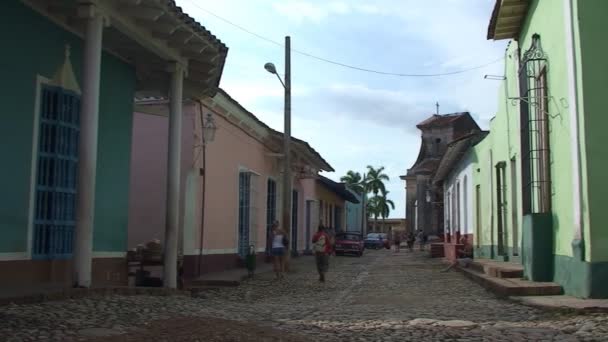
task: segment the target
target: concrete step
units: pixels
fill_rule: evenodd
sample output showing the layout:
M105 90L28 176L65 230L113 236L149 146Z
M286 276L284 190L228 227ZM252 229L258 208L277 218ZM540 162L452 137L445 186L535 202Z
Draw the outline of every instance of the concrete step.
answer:
M486 274L493 277L502 278L523 278L523 266L519 264L511 262L501 262L493 260L485 259L475 259L469 267L473 269L478 272Z
M243 279L199 279L195 280L192 280L188 286L189 288L196 287L234 287L239 286Z
M556 295L562 294L562 289L560 285L552 282L533 282L517 278L502 278L494 277L482 272L480 272L472 268L460 268L459 270L463 272L463 274L488 290L500 296L506 297L511 296L533 296Z

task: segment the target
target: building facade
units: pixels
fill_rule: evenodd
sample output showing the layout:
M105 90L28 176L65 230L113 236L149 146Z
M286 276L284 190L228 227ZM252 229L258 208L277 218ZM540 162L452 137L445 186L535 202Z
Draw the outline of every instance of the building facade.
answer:
M366 226L365 207L365 195L359 194L351 190L347 188L355 197L358 203L354 203L347 200L345 204L346 210L346 231L358 233L365 234L366 230Z
M4 165L0 182L4 191L0 207L0 274L2 286L73 285L88 287L92 285L125 285L127 280L125 263L129 191L130 155L133 99L137 94L169 94L178 101L193 93L213 93L220 79L227 48L198 23L187 16L173 2L153 3L145 1L125 5L112 2L66 2L9 0L2 3L1 40L12 47L0 56L0 64L4 66L3 78L11 85L3 90L5 111L2 118L0 154L12 162ZM161 40L154 19L139 11L139 5L151 5L169 26L180 27L180 33L193 36L189 43L170 35ZM207 55L195 55L186 64L184 54L200 43L209 47ZM171 114L179 120L180 111ZM204 79L198 77L202 71Z
M441 160L433 179L433 186L443 189L444 217L444 255L448 260L453 261L457 258L457 251L463 247L461 243L463 236L468 243L473 243L474 231L474 213L472 204L475 191L473 184L473 174L475 166L473 147L486 137L488 132L479 131L462 137L448 144L446 151Z
M361 203L355 194L348 189L344 183L336 182L324 176L319 176L317 180L316 191L319 201L319 223L325 227L337 233L347 231L347 203L351 203L358 206Z
M214 97L185 103L181 145L181 171L182 196L180 200L180 250L183 255L183 274L185 278L194 278L201 274L243 266L244 260L252 247L261 262L269 251L268 240L272 223L281 217L282 171L281 153L283 134L272 130L220 88ZM165 144L169 122L163 101L139 101L135 115L131 166L132 170L129 221L129 247L133 248L150 240L157 239L164 243L163 227L166 217L165 211L164 180L167 161L160 150ZM294 176L290 231L290 250L297 255L307 249L315 227L316 180L318 171L334 171L329 164L305 142L294 138L292 142L292 170ZM207 143L203 152L202 126L210 114L217 128L214 141ZM203 187L203 177L207 178Z
M416 230L422 230L428 235L443 235L443 190L434 186L432 180L440 161L450 142L472 132L480 131L479 127L468 112L441 115L433 115L416 126L421 132L421 145L419 155L413 166L400 178L406 182L406 217L409 226Z
M603 46L603 33L608 25L602 15L608 11L608 2L567 0L557 2L536 0L523 2L497 1L490 21L488 39L512 39L505 53L505 77L499 93L499 109L491 123L489 136L474 148L476 167L474 174L476 193L474 203L476 216L475 243L477 256L522 262L526 278L536 281L553 281L559 283L567 294L588 298L607 298L608 294L605 284L608 280L608 231L603 227L607 215L601 204L608 190L603 179L608 168L602 158L603 130L606 119L601 100L608 89L608 51Z

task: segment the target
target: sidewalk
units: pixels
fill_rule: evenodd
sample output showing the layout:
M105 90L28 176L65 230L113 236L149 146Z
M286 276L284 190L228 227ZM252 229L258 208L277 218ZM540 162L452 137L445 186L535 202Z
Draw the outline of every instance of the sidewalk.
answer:
M149 295L156 296L179 295L191 295L191 290L207 287L238 286L243 281L248 278L247 270L243 268L238 268L221 272L211 273L203 275L194 286L194 282L182 290L178 289L169 289L161 287L130 287L126 286L82 288L72 288L62 284L41 284L22 287L12 287L0 286L0 306L11 304L26 304L37 303L55 300L62 300L74 298L80 298L92 296L101 296L114 294L121 295ZM296 269L301 265L308 262L314 263L312 256L298 256L300 257L290 259L291 267L292 271ZM272 263L259 263L254 276L272 272L273 268Z
M509 297L510 299L525 305L537 307L544 309L552 309L569 310L585 312L608 312L608 299L583 299L565 295L559 295L555 296L531 296L521 297L517 296Z
M188 288L197 287L201 286L206 287L235 286L239 286L242 281L248 279L248 271L244 268L237 268L224 271L205 274L190 283ZM312 256L302 255L295 258L293 257L290 258L290 272L292 272L299 267L299 265L306 263L314 263L314 260ZM261 274L273 272L273 263L258 263L254 275L254 277Z

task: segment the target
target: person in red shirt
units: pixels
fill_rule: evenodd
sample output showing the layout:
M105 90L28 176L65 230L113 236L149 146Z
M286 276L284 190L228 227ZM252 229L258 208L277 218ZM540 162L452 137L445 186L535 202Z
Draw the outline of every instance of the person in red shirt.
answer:
M324 283L325 279L325 274L328 270L329 264L329 256L332 250L331 243L331 237L327 233L321 224L312 239L313 245L313 249L315 256L316 264L319 275L319 281Z

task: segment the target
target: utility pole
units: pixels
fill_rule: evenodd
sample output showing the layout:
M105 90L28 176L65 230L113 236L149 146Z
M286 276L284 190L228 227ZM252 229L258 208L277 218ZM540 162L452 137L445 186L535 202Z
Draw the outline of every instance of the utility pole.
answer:
M291 60L290 55L291 51L290 46L290 36L285 36L285 63L284 106L284 153L283 164L284 168L283 175L283 199L282 204L283 216L283 227L292 245L287 247L287 250L291 249L291 246L296 246L296 242L290 233L291 229L292 189L291 162L290 150L291 136ZM298 251L291 251L292 253L296 253Z

